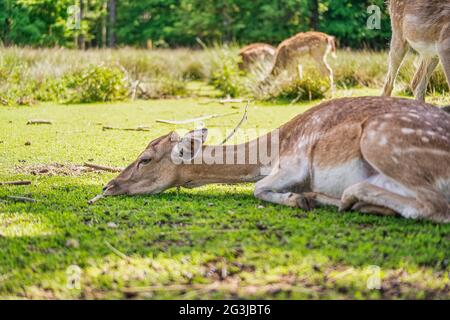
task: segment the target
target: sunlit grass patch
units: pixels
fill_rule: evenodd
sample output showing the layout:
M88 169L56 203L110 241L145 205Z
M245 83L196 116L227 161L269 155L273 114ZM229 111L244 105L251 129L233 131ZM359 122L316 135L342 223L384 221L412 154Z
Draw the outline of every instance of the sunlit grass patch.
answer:
M12 237L35 236L44 236L51 235L53 232L42 217L36 217L24 211L25 212L5 213L0 213L0 237Z
M84 172L69 174L71 169L87 161L116 167L128 165L154 138L174 130L192 130L191 124L176 126L156 123L156 119L187 119L209 114L237 113L230 116L205 121L205 126L215 130L234 128L241 118L245 103L220 104L216 101L217 91L196 82L188 85L195 93L196 98L78 105L43 104L32 107L0 107L0 181L31 180L30 186L0 186L0 298L92 299L99 298L135 298L139 299L170 298L348 298L448 298L449 292L450 226L390 217L380 217L356 213L340 213L334 208L322 208L309 212L262 202L253 197L253 184L236 185L211 185L196 189L170 190L158 196L122 196L105 198L90 207L87 203L115 173ZM248 118L241 129L259 129L264 132L277 127L299 113L306 111L319 101L281 104L254 102L250 104ZM375 95L380 89L352 89L336 91L336 96ZM371 266L380 267L381 289L370 289L367 284L372 271ZM145 125L152 129L147 132L101 130L104 125L124 128ZM51 164L63 164L62 169L51 174L34 169ZM32 118L51 119L52 125L30 126L25 123ZM12 201L9 196L25 196L37 201L32 203ZM221 137L211 135L206 143L220 143ZM245 141L245 135L238 135L236 142Z

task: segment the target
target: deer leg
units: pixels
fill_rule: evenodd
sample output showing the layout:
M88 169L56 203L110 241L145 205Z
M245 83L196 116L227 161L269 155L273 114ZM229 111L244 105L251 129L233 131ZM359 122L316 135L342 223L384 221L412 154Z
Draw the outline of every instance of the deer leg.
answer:
M256 183L254 194L256 198L269 202L280 204L292 207L298 207L298 201L301 200L299 195L289 191L296 188L301 188L307 179L308 173L307 168L294 168L292 167L288 169L280 169Z
M264 87L265 87L270 85L273 79L281 74L283 70L285 70L287 66L288 62L288 53L286 47L282 47L277 50L277 51L273 65L269 74L258 84L258 89L263 91Z
M421 101L425 101L426 90L431 75L434 70L437 66L439 62L439 57L433 57L429 58L427 57L422 60L421 64L416 73L413 80L412 87L414 91L414 95L417 100Z
M428 165L425 173L418 163L440 163L446 160L447 154L437 154L429 152L425 147L424 152L406 151L410 146L414 146L413 142L403 142L395 139L399 132L386 130L384 126L380 126L377 118L367 122L360 141L361 153L364 159L372 168L377 173L365 180L349 187L342 193L340 210L351 209L357 202L363 202L369 205L374 205L388 208L407 218L432 220L438 222L450 222L450 213L447 199L448 195L444 194L433 181L442 174L439 167ZM399 118L394 120L401 127L407 124ZM394 161L401 154L401 165L395 165ZM383 138L387 140L387 144L375 143ZM393 123L383 118L387 127Z
M242 54L240 54L240 61L238 63L238 67L241 71L245 71L248 64L248 59L246 55Z
M389 54L389 67L383 91L383 96L391 96L393 88L395 79L397 75L398 71L405 56L407 51L407 43L397 35L394 34L391 41L391 46Z
M292 168L290 169L280 170L273 174L268 176L257 183L254 194L256 198L269 202L294 207L299 207L305 210L310 210L319 205L329 205L338 207L340 203L339 199L335 199L322 194L312 192L298 193L291 192L290 190L306 188L308 173L307 168Z
M340 207L341 203L339 199L328 196L320 193L312 192L306 192L301 194L308 199L314 200L315 201L317 205L324 206L329 206Z
M330 84L331 91L334 92L334 82L333 71L326 59L326 55L320 56L313 55L313 57L316 63L321 74L328 77Z
M270 74L270 75L275 77L279 75L284 70L287 68L289 60L289 53L287 48L285 47L280 47L278 51L275 58L275 62Z
M438 52L443 66L449 88L450 90L450 38L449 38L442 40L439 46ZM447 36L450 31L450 27L448 27L447 30Z
M424 188L416 198L403 196L389 191L380 187L373 185L366 181L351 186L344 191L341 201L340 211L348 210L352 208L359 202L363 202L368 205L372 205L387 208L407 218L418 219L426 219L437 222L450 222L450 217L448 214L448 205L446 199L436 191L430 189L426 190ZM377 210L377 213L382 213Z
M362 213L369 214L374 214L384 216L395 216L399 215L393 210L386 207L378 206L361 202L359 202L354 205L353 204L352 210L358 211Z
M425 62L423 58L421 56L419 66L416 71L410 85L413 92L415 91L421 79L421 77L424 73L425 67Z
M324 56L323 59L323 63L325 67L327 70L330 83L331 92L334 93L335 89L334 82L333 70L332 69L329 65L326 59L326 56Z

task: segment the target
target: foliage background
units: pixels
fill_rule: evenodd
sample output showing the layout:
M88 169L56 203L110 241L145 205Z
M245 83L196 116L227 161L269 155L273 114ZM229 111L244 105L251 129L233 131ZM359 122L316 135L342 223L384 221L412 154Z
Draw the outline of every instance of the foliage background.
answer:
M149 40L157 47L199 46L196 41L197 36L207 43L218 42L231 42L246 43L261 41L276 44L295 33L312 29L322 31L336 36L341 46L349 46L355 48L386 48L390 37L390 23L385 0L197 0L142 0L138 1L126 0L0 0L0 40L4 45L55 46L76 47L133 46L146 47ZM381 30L369 30L365 25L370 14L366 10L371 5L378 5L382 11ZM81 7L82 21L80 30L70 30L67 25L68 9L70 5L77 5Z

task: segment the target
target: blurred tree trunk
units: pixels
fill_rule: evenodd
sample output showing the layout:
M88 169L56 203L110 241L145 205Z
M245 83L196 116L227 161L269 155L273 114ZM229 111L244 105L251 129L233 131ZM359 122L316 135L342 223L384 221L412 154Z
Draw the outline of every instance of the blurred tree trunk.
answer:
M108 3L109 26L109 46L110 48L114 48L116 44L115 30L116 18L116 0L109 0Z
M85 48L88 49L93 46L93 36L92 38L93 31L91 25L91 18L92 20L90 13L93 8L92 8L91 4L91 0L86 0L86 7L85 11L86 13L85 18L87 22L88 27L87 29L87 33L88 39L85 39Z
M311 0L312 4L311 13L310 24L310 28L313 30L318 30L319 18L319 0Z
M102 9L101 26L101 44L102 48L106 48L107 46L107 13L107 2L104 2L103 5Z
M4 22L0 24L0 45L9 46L10 44L9 37L9 33L10 33L13 21L12 22L11 6L12 8L11 1L9 0L5 0L7 1L3 4L4 6L4 13L1 18L4 18Z
M78 45L78 49L83 50L85 50L85 42L84 31L82 27L82 22L84 18L85 14L85 11L84 0L80 0L79 5L80 12L79 16L81 29L79 30L78 35L78 39L77 41Z

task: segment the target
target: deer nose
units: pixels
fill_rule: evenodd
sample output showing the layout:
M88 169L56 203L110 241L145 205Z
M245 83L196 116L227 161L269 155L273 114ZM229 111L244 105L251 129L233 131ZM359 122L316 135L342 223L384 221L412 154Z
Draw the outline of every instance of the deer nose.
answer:
M104 192L109 189L111 189L115 187L116 185L117 184L113 181L111 181L105 185L102 190Z

